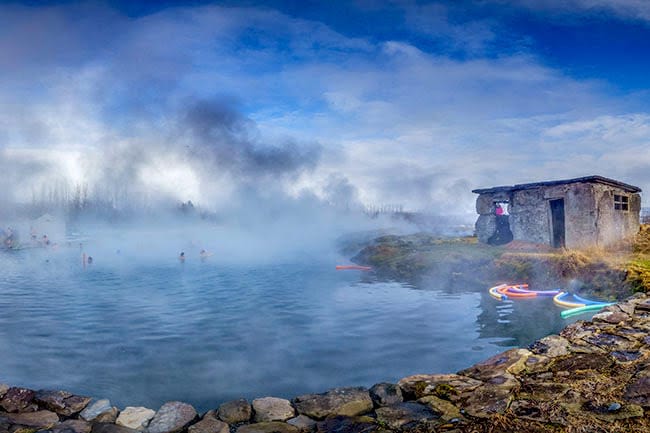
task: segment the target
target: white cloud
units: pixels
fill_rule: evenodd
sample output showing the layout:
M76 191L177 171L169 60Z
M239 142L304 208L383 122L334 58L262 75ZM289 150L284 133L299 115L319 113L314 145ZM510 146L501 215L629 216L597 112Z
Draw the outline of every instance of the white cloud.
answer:
M650 143L650 115L643 113L633 113L635 114L619 115L616 116L608 115L599 116L595 118L587 120L580 120L556 125L546 130L545 133L549 138L556 139L571 139L588 140L594 142L600 142L609 145L623 142L632 145L637 144L641 141L646 143Z
M71 30L61 43L73 38L71 60L49 59L48 67L40 69L29 60L0 72L0 103L1 145L11 148L31 147L63 152L71 149L82 154L75 159L84 169L71 169L68 159L59 159L71 182L77 182L82 172L89 178L106 176L112 183L131 178L164 194L199 201L226 201L236 193L238 183L254 181L235 171L219 170L200 157L187 157L193 139L182 128L182 109L187 100L225 95L239 101L240 112L258 126L245 131L259 145L276 145L294 140L302 144L321 143L322 154L313 170L297 171L290 176L273 180L295 198L306 191L325 198L327 189L344 190L368 204L396 203L419 209L453 205L470 212L473 208L471 188L592 174L614 177L650 189L650 181L640 170L648 164L647 157L632 158L648 144L650 114L625 108L625 102L609 95L601 83L575 80L541 63L532 55L516 54L492 58L480 58L478 41L472 58L464 60L424 52L406 41L372 41L346 37L316 22L295 19L273 11L206 7L169 10L133 21L105 12L101 13L122 32L112 40L101 34L80 42L87 35L70 21ZM23 46L21 59L30 59L44 50L42 39ZM45 90L26 97L26 89L36 81ZM17 173L11 182L42 182L40 175L19 179ZM438 16L441 31L460 30ZM253 177L263 189L271 183L268 177ZM26 21L30 10L12 11ZM64 7L51 9L56 16L66 16ZM486 26L477 40L490 40ZM111 170L101 168L108 161Z
M571 14L577 12L592 14L601 14L604 12L608 12L621 18L645 21L650 21L650 3L645 0L524 0L515 2L514 6L522 6L537 10L566 14ZM510 0L506 3L512 3ZM496 1L503 3L501 0Z
M486 20L476 21L467 21L457 24L451 20L448 6L437 3L419 5L410 3L405 9L405 18L406 24L411 30L428 36L443 43L451 51L465 52L474 55L482 54L485 50L487 45L495 39L495 34L493 28L495 24Z

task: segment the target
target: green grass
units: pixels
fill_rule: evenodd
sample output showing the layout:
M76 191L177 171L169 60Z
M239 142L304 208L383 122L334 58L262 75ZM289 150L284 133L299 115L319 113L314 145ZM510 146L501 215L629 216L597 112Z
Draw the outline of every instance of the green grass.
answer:
M643 256L638 256L629 262L626 269L627 270L626 281L632 288L636 292L650 292L650 257L645 255Z
M523 248L497 247L478 243L476 237L442 238L423 233L404 236L384 235L366 243L365 247L352 259L356 263L372 266L378 273L393 278L412 281L428 276L439 277L488 285L498 281L526 282L537 288L571 287L585 296L612 301L623 299L635 292L650 292L650 225L643 225L634 243L632 250L612 250L593 249L579 250L546 250L533 247Z

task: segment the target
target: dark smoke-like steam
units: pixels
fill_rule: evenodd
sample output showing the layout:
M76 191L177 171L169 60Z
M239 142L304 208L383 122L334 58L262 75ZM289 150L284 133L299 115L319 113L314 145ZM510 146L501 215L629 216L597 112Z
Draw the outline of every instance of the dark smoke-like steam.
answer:
M48 198L47 203L66 208L73 200L77 209L93 203L115 209L133 209L190 200L207 208L216 208L215 197L224 197L220 190L224 188L241 199L243 195L269 191L278 199L287 196L282 183L316 167L319 162L322 149L318 143L300 143L290 138L275 141L261 135L255 122L238 111L235 103L224 99L185 99L179 107L168 103L159 107L159 115L144 114L132 117L132 122L139 127L120 133L114 130L111 136L86 148L77 159L84 177L80 185L62 184L69 181L62 167L56 167L56 161L21 160L7 157L0 147L0 166L9 184L0 195L3 202L9 202L14 198L19 202L42 201L43 196ZM165 186L156 188L152 176L164 180ZM179 178L178 184L171 185L168 176L171 171L174 179ZM26 197L25 191L37 191L33 197ZM13 191L23 190L19 195L14 197ZM84 190L84 194L74 194L78 190Z
M258 137L255 123L235 110L232 103L218 100L197 100L188 105L186 112L181 119L180 127L191 135L190 153L204 160L208 160L223 170L247 179L254 179L269 176L279 176L296 174L304 170L313 169L320 159L321 147L315 144L299 144L290 138L279 144L268 144Z
M340 174L333 174L328 177L327 183L324 189L325 197L329 204L333 205L338 208L344 208L348 209L352 207L360 205L357 188L350 182L348 178Z

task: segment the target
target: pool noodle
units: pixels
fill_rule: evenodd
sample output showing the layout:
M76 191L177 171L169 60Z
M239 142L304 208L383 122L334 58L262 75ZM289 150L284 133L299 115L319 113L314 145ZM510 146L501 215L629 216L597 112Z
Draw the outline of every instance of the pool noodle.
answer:
M562 318L568 318L580 314L587 312L596 311L600 310L606 306L615 305L611 303L601 303L603 304L598 304L586 305L582 307L579 307L563 311L560 313Z
M494 298L498 300L505 300L508 298L507 295L498 292L499 288L506 287L508 286L506 284L502 284L497 286L492 287L488 290L489 294Z
M563 307L572 308L577 308L586 306L586 304L582 303L571 302L562 300L562 298L570 294L566 292L561 292L552 298L555 304Z
M575 299L587 305L592 305L603 304L607 302L601 301L589 300L581 297L575 294L573 295L574 299Z
M504 295L515 298L532 298L538 296L534 293L530 292L520 293L512 291L508 291L511 286L505 286L500 287L496 291Z
M522 289L518 288L518 286L509 286L507 289L508 292L521 293L532 293L537 295L538 296L554 296L561 292L559 291L561 290L552 290L538 291L534 290Z

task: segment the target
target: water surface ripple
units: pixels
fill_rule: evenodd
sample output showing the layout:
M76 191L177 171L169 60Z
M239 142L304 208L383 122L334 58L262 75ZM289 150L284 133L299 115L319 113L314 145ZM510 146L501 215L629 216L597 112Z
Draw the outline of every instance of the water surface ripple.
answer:
M334 386L369 386L382 381L395 381L410 374L454 372L510 347L528 344L566 325L549 299L498 302L487 296L486 287L450 288L434 280L417 288L397 282L375 281L371 274L333 271L335 263L295 263L254 266L222 265L216 256L205 262L130 264L125 260L102 264L101 258L85 270L79 265L78 253L62 251L57 254L26 252L0 255L3 274L0 280L0 382L35 388L65 389L75 393L108 398L117 406L142 405L156 409L165 401L182 399L205 411L229 399L244 397L250 399L269 395L287 398L310 392L322 392Z

